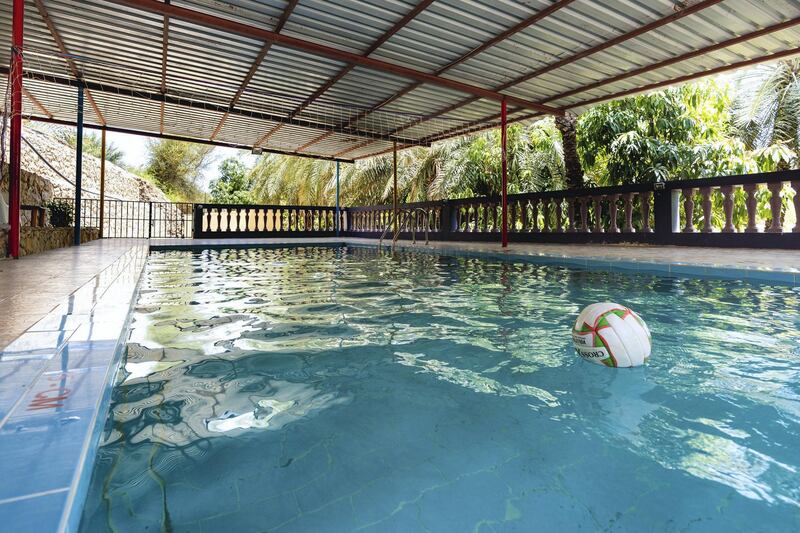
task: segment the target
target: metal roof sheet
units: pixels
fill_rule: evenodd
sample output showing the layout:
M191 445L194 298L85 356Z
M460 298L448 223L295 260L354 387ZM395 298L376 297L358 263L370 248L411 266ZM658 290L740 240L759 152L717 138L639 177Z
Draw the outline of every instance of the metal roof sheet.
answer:
M191 22L130 6L125 0L26 0L25 26L26 89L40 105L25 97L24 113L35 118L75 121L75 73L91 83L85 121L145 133L162 134L327 157L358 158L391 148L393 138L402 145L421 143L496 123L499 110L498 102L366 65L351 65L316 52L233 33L209 23ZM172 0L172 5L273 32L283 20L281 34L375 59L556 108L583 109L588 103L770 57L800 53L800 0L501 0ZM11 43L11 2L0 3L0 40ZM529 117L535 113L511 106L510 118ZM0 47L0 59L8 73L9 46ZM65 50L61 49L41 13L43 8Z

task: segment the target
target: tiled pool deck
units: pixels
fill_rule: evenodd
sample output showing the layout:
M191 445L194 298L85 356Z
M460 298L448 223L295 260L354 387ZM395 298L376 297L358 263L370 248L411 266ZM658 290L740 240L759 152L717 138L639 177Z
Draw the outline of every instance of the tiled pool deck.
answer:
M77 528L80 512L71 513L72 501L81 501L86 489L110 394L109 384L115 373L127 332L128 316L147 255L145 242L101 241L84 246L54 251L14 261L0 261L4 316L2 332L4 340L25 331L0 352L0 502L0 531L70 531Z
M71 503L82 501L108 405L109 386L118 365L127 335L129 310L136 297L137 286L149 249L190 249L308 244L374 246L376 240L348 238L290 239L166 240L105 240L12 261L0 260L0 301L4 312L0 318L0 347L8 344L0 354L0 527L11 531L70 531L76 529L81 511ZM559 264L590 268L648 271L669 275L721 277L760 280L800 285L800 251L742 250L670 247L513 244L506 250L494 243L399 243L400 249L417 249L452 254Z

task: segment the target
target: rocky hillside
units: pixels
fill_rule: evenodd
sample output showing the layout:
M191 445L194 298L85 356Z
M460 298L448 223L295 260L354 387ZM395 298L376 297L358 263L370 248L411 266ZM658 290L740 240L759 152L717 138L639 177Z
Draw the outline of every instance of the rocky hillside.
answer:
M40 205L54 197L74 197L75 161L75 153L73 149L51 137L36 124L27 122L23 129L22 158L23 175L21 196L23 204L35 204ZM169 201L159 189L147 181L116 165L106 162L106 199L117 199L149 201ZM84 198L99 198L100 178L100 159L84 153L82 167L82 189ZM0 189L7 200L7 184L4 180ZM6 165L8 160L8 143L6 143Z

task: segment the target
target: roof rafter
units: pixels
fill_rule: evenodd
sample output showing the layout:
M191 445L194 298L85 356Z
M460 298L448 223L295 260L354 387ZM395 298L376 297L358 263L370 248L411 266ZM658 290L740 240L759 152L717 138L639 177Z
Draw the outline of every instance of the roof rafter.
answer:
M394 24L367 48L361 55L367 57L376 51L392 37L435 1L436 0L421 0L417 5L404 16ZM307 107L336 83L355 68L354 64L349 64L329 79L290 113L292 117Z
M229 105L232 109L237 105L239 100L257 71L270 50L273 42L266 42L262 47L259 52L232 99ZM280 33L294 10L299 0L290 0L278 20L275 27L275 32ZM221 130L230 113L226 112L223 115L219 123L209 139L214 140ZM261 143L257 143L253 146L256 146Z
M509 104L552 114L561 114L560 110L531 102L525 99L501 94L495 91L428 73L394 63L362 56L347 51L275 32L178 6L164 4L155 0L107 0L110 2L160 14L168 14L174 18L248 37L263 40L319 56L393 74L400 76L497 101L507 100Z
M27 88L23 86L22 89L23 93L31 102L37 109L50 119L54 119L54 115L33 95Z
M671 14L651 22L640 27L603 42L540 68L532 72L519 77L494 88L495 92L508 89L516 85L530 80L589 56L612 47L618 45L688 16L698 13L702 10L718 4L724 0L703 0L699 2L676 11ZM443 110L434 113L428 116L433 118L452 111L481 99L476 95L456 103ZM417 124L412 124L395 129L389 134L395 134Z
M559 0L553 4L516 24L466 53L434 71L434 75L440 75L484 51L498 44L519 32L529 27L574 2L576 0ZM359 113L348 121L344 124L349 125L373 112L378 110L412 91L423 84L419 82L415 82L388 97L369 109ZM322 141L322 136L318 139Z
M366 57L372 54L390 38L406 25L431 4L435 0L422 0L419 4L396 23L367 49L362 55ZM337 74L330 78L319 88L292 112L292 116L296 115L308 106L347 74L356 68L351 64L340 70ZM297 151L302 151L327 138L328 134L323 134L300 147ZM347 126L351 125L356 119L350 119L344 124ZM363 116L373 111L368 111L367 113L361 112L357 114Z
M44 5L43 0L33 0L39 14L45 23L48 30L60 51L73 75L77 79L82 79L82 75L78 69L74 61L71 57L61 37L49 15ZM100 121L102 125L106 125L106 120L88 89L85 89L85 94L97 117Z

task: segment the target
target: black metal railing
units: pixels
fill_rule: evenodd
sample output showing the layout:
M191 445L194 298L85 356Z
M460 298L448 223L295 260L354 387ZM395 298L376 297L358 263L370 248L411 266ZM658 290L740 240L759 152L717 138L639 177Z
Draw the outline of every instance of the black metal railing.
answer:
M193 227L193 203L153 202L126 200L104 200L102 234L103 238L191 238ZM81 226L86 227L100 227L100 199L84 198L81 202ZM74 207L74 198L58 198L57 200L69 203Z
M509 241L516 242L593 243L636 243L741 247L800 248L800 170L646 184L508 195L508 221ZM495 196L401 205L399 218L407 224L417 224L412 213L413 208L421 207L429 212L431 238L436 240L497 241L501 230L501 200ZM378 238L390 223L392 208L388 206L348 208L353 227L347 235ZM401 238L410 238L409 226L403 224Z
M508 195L508 233L511 242L598 243L631 243L739 247L800 248L800 170L612 187L602 187ZM103 237L154 238L316 237L337 235L336 209L328 206L233 205L106 200L103 217ZM472 198L402 204L398 209L399 237L406 239L417 233L428 233L433 240L498 241L501 228L501 203L498 197ZM341 208L339 219L339 235L376 238L393 229L393 208L387 205ZM100 218L99 199L83 199L83 226L99 227Z

